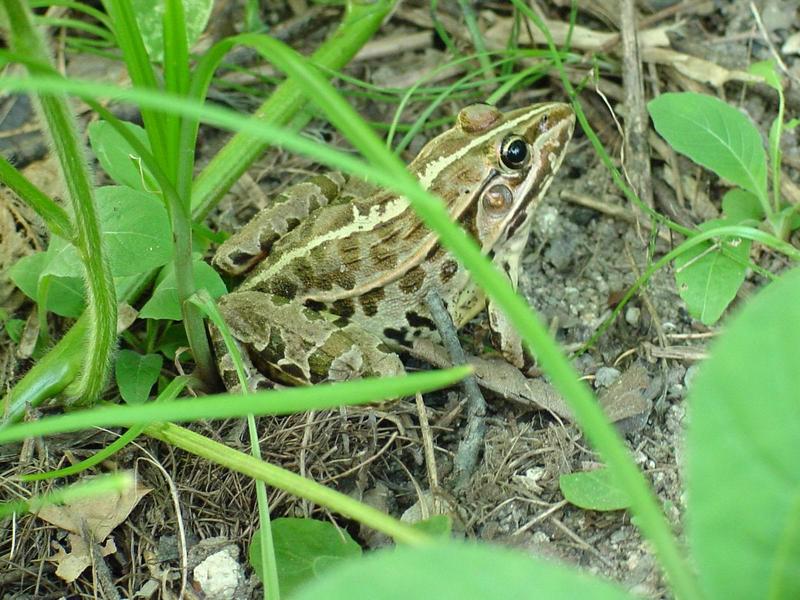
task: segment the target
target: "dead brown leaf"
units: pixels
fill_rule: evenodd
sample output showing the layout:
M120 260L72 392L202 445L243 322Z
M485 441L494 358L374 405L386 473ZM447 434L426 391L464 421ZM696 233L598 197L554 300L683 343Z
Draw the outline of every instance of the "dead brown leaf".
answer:
M35 514L40 518L56 526L73 533L80 534L84 526L95 541L102 542L116 526L123 522L142 498L152 490L138 484L123 491L89 497L80 498L69 504L57 505L48 505L42 508Z
M68 539L70 546L69 553L62 548L59 548L56 554L49 559L57 563L56 575L67 583L75 581L83 572L88 567L93 563L90 545L79 535L73 534L68 534ZM99 548L100 554L104 557L117 551L113 538L109 538L103 546Z

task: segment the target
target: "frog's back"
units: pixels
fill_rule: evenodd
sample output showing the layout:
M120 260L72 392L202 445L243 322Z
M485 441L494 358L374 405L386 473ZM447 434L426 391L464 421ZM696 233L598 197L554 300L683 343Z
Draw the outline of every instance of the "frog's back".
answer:
M285 298L329 302L362 294L397 278L430 234L408 205L405 199L388 192L380 192L362 199L351 196L340 202L321 208L275 243L269 256L248 276L241 289L256 290L276 294Z

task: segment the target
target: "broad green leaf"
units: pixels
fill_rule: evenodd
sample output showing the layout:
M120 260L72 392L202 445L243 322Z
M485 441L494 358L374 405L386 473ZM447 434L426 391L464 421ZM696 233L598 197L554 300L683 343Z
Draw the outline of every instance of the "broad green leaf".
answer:
M56 235L51 235L47 250L45 252L47 259L43 264L42 274L58 277L68 277L79 278L83 276L83 268L77 254L76 248L64 239Z
M25 325L25 321L20 319L8 319L2 323L9 338L15 343L19 343Z
M103 169L117 183L141 191L152 191L157 187L153 178L146 166L142 163L141 158L115 129L105 121L97 121L90 124L88 129L90 143L93 151ZM146 147L149 148L149 141L143 128L133 123L123 122L124 126Z
M775 67L775 63L771 60L767 60L754 63L748 68L748 72L761 76L769 86L778 91L782 91L781 81Z
M594 600L633 600L633 597L611 583L564 566L534 558L530 555L495 546L451 542L417 548L405 546L375 552L361 560L347 561L298 591L292 600L406 600L410 599L467 600L538 598L552 600L587 598Z
M84 309L84 287L81 279L72 277L67 278L53 277L51 281L46 303L47 310L61 316L73 318L80 316ZM40 252L19 259L9 270L9 275L17 287L30 298L38 302L38 284L39 278L48 261L47 253Z
M189 346L185 328L181 323L173 323L164 329L162 334L159 339L155 348L156 351L160 352L170 360L174 360L176 357L175 355L179 348L183 348L186 352Z
M133 275L151 270L168 263L172 255L171 235L168 215L161 201L154 195L121 186L110 186L97 189L96 196L106 252L111 265L113 275L117 277ZM49 254L51 259L46 268L47 273L62 277L79 276L83 271L76 247L54 236L51 242L53 249Z
M690 314L706 325L713 325L721 316L726 308L735 297L745 277L751 243L750 239L738 239L715 245L710 242L700 244L692 248L675 259L675 276L679 294L686 303ZM725 222L719 221L709 221L701 225L701 229L710 229Z
M616 484L613 480L610 472L606 467L590 471L570 473L561 475L559 479L560 489L566 500L577 506L588 510L605 511L612 511L627 508L630 504L627 496Z
M163 58L163 34L162 21L164 13L164 0L130 0L142 35L143 41L152 62L160 62ZM187 40L190 48L200 36L207 23L213 7L213 0L183 0Z
M147 401L152 385L158 380L163 360L163 356L156 354L150 354L142 355L130 350L121 350L117 357L115 367L115 377L122 398L129 404L138 404Z
M721 177L739 186L761 198L766 199L766 154L759 132L748 118L733 107L712 96L688 93L666 93L648 102L648 109L657 131L675 150L686 155L695 162L713 171Z
M170 266L166 274L157 286L151 297L141 310L139 316L143 318L181 320L181 314L174 272ZM197 261L192 264L196 289L206 288L214 300L227 292L226 288L221 278L211 266L202 261Z
M751 193L738 188L734 188L725 193L722 202L722 210L725 216L725 220L731 224L737 224L754 220L758 222L764 219L764 214L763 209L756 196Z
M447 515L434 515L413 524L415 528L425 532L434 537L448 539L452 534L452 519Z
M729 323L694 382L687 400L689 410L687 448L688 499L687 529L694 560L710 598L800 598L800 471L797 460L800 437L800 393L797 343L800 336L800 269L795 269L763 289Z
M798 213L794 205L788 205L779 212L777 216L777 220L789 220L789 230L793 231L800 228L800 213Z
M328 522L302 518L280 518L272 521L272 533L281 593L288 596L301 585L319 577L323 573L340 562L361 556L361 548L347 532ZM256 531L249 549L249 560L259 577L264 580L259 570L261 563L260 537Z

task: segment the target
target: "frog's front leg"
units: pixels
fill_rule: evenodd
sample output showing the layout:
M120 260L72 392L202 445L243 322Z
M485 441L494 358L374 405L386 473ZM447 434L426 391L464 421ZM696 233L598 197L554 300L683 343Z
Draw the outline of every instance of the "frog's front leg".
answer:
M260 211L241 229L220 245L212 261L217 268L231 275L239 275L246 272L267 255L274 243L308 217L313 211L334 201L338 198L345 183L343 176L338 171L323 175L319 175L309 180L292 186L276 197L271 204Z
M499 350L507 361L519 368L524 368L526 364L526 359L523 351L522 340L517 330L506 315L494 301L489 299L487 308L492 334L492 345ZM519 267L518 255L510 254L493 261L500 270L507 275L509 282L514 290L517 290Z
M280 297L256 291L240 291L219 298L219 310L238 342L247 349L249 357L259 372L271 380L294 385L351 379L356 377L400 375L405 371L398 356L389 349L381 339L355 324L310 309L297 302L292 302Z

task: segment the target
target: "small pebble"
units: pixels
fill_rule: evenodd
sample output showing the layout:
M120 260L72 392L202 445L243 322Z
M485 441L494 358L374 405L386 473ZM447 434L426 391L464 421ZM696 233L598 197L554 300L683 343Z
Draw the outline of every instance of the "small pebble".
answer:
M212 555L195 567L193 573L195 582L203 592L206 598L216 600L234 600L237 595L237 591L246 578L242 567L232 553L230 549L226 548Z
M595 374L595 388L608 387L616 381L621 375L620 371L612 367L600 367Z
M638 307L634 306L630 306L626 309L625 316L625 321L630 325L636 328L639 324L641 316L641 311Z

